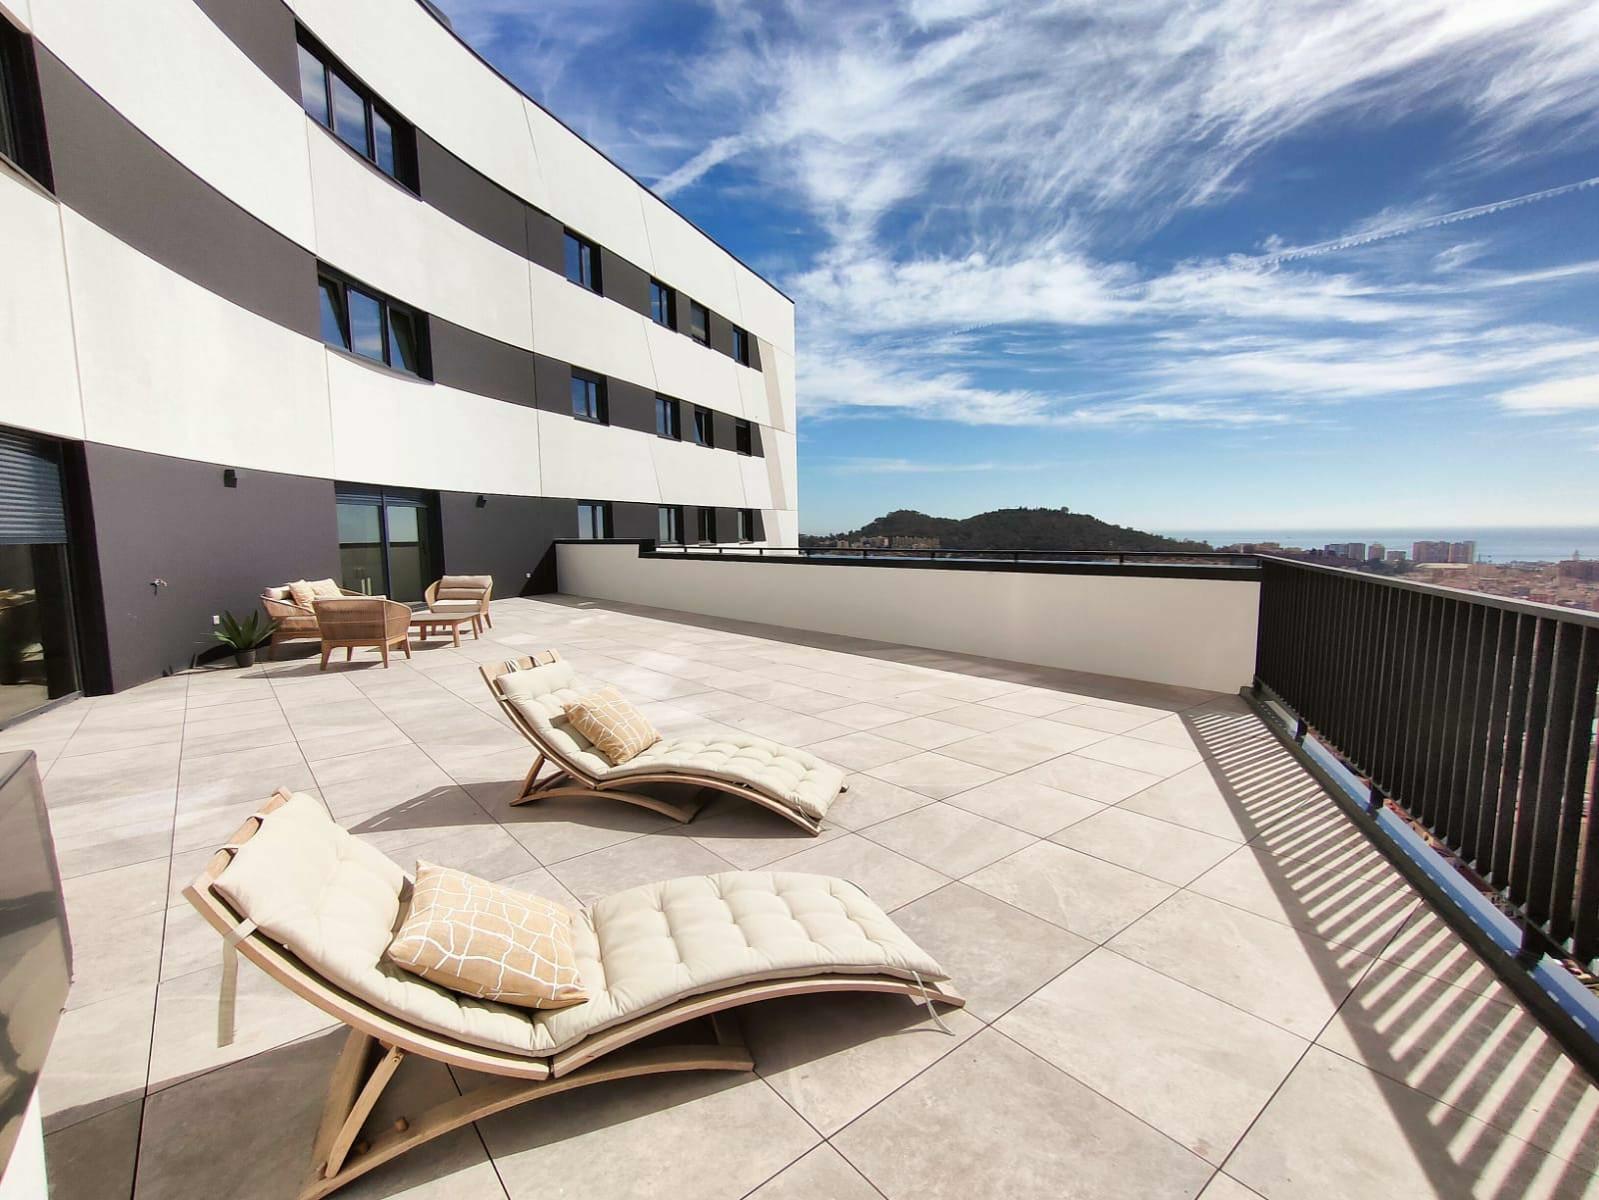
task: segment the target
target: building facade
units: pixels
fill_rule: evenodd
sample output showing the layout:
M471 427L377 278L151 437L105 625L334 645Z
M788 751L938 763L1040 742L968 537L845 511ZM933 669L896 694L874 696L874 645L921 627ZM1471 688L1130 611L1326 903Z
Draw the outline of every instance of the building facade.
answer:
M0 668L12 713L65 690L110 691L189 664L209 644L214 614L251 610L262 587L331 575L350 587L412 601L440 573L493 573L497 596L553 589L555 538L607 536L792 545L796 540L793 303L489 67L419 0L0 0L0 500Z

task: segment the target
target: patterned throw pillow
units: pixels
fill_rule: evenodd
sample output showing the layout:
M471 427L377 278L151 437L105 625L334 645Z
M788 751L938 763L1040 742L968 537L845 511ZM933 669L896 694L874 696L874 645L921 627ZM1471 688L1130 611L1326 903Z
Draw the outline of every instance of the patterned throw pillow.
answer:
M572 914L554 902L480 879L467 873L419 861L409 909L385 955L398 967L461 994L521 1007L546 1009L566 1007L587 1001L572 948Z
M337 582L329 577L315 581L310 581L308 585L313 597L317 599L330 598L339 598L343 594Z
M305 609L311 609L313 600L318 598L312 584L302 579L290 582L287 586L293 603Z
M565 704L563 709L572 726L592 743L600 753L614 765L625 763L660 740L661 736L639 712L614 688L606 687Z

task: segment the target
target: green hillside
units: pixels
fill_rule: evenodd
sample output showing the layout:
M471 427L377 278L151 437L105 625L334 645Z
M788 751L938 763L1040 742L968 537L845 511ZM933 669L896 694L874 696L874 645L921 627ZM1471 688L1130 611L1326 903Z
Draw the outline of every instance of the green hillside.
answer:
M801 535L801 546L828 544L841 538L856 539L873 536L900 536L936 538L944 549L1029 549L1170 552L1206 552L1212 548L1206 543L1175 539L1101 521L1091 515L1072 512L1068 509L1008 508L961 518L934 517L912 510L895 510L851 532L825 536Z

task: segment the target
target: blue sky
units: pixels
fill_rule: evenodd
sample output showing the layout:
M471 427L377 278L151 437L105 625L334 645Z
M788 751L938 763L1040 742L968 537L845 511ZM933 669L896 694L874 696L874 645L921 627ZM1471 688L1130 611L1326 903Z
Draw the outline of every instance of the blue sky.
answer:
M802 527L807 532L841 531L898 506L955 517L1009 504L1059 505L1148 529L1594 523L1599 513L1599 5L1589 0L1210 0L996 4L978 0L794 0L789 4L440 0L461 34L505 73L797 300Z

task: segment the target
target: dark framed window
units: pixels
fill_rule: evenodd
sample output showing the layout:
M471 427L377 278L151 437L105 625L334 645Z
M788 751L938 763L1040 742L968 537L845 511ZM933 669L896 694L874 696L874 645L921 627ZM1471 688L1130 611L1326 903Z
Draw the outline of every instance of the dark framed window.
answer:
M751 360L748 333L740 327L732 326L732 338L733 356L738 363L747 366L751 365Z
M53 185L32 39L13 26L0 14L0 154L49 191Z
M325 343L422 378L432 378L427 316L322 266L318 277L321 335Z
M677 400L657 395L655 401L657 435L672 440L681 440L680 404Z
M681 506L659 506L658 511L658 536L657 540L659 544L674 545L683 543L683 510Z
M422 601L425 587L438 577L435 561L440 529L437 493L397 488L381 488L357 484L335 483L342 585L345 589L408 603Z
M713 508L703 507L697 510L697 540L702 543L716 543L716 513Z
M603 424L608 422L605 382L602 377L573 369L571 376L571 400L573 417Z
M735 420L735 448L738 454L749 456L753 454L753 440L751 423L746 420Z
M664 327L675 330L677 326L676 301L676 291L657 280L651 279L650 288L651 317L654 322Z
M739 542L752 542L756 540L755 529L754 510L748 509L739 509L737 513L738 537Z
M603 294L599 266L599 252L596 245L567 229L564 236L564 250L565 274L567 279L597 294Z
M580 501L577 505L578 531L576 536L580 539L591 540L605 539L611 537L611 507L609 502L586 502Z
M692 339L703 345L709 345L709 315L708 310L703 304L690 300L689 305L689 327L687 332Z
M414 128L375 96L305 30L300 29L298 45L299 78L302 107L316 121L333 132L347 146L413 192L419 192Z
M714 447L714 436L713 415L711 410L696 406L693 415L693 439L695 444L707 447Z

